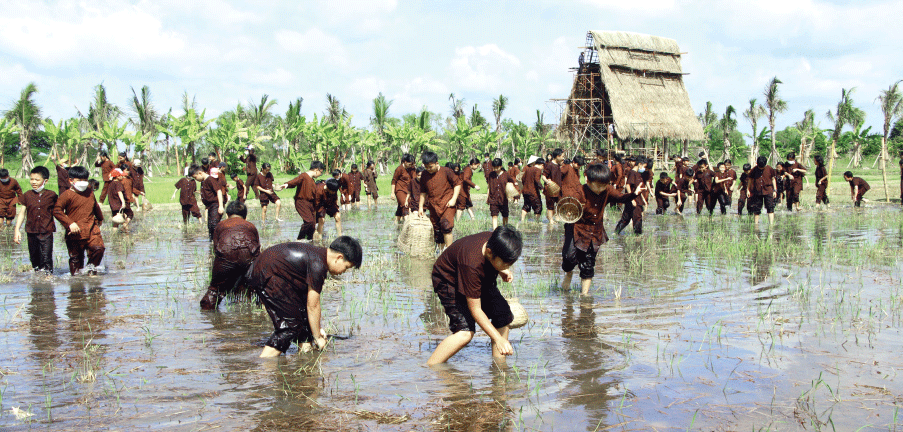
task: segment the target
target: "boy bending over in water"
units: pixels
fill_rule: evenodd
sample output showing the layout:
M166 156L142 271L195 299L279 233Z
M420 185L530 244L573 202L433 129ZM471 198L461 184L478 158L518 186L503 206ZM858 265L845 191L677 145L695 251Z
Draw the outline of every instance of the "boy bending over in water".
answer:
M238 296L245 293L238 286L240 281L260 252L259 232L254 225L246 220L247 216L247 207L242 201L230 201L226 209L227 219L221 221L216 227L213 235L214 257L211 274L211 280L207 292L200 302L201 310L215 310L223 298L231 295Z
M449 329L453 333L439 344L427 362L429 366L445 362L470 342L475 333L477 323L492 340L492 354L495 359L501 359L514 353L508 338L508 325L513 321L513 315L507 302L499 291L497 284L497 276L501 276L504 282L510 282L514 279L510 267L518 260L522 250L522 238L518 230L503 224L491 232L483 232L464 237L453 243L440 255L433 267L432 276L433 287L442 304L449 319Z
M332 242L328 248L320 247L308 243L290 242L273 246L260 253L249 272L248 286L256 295L259 302L263 304L274 326L274 330L259 357L277 357L288 349L293 341L299 343L302 352L310 350L313 342L318 349L326 346L325 332L321 331L321 311L320 296L327 274L340 275L352 267L360 268L362 257L362 248L356 239L342 235Z

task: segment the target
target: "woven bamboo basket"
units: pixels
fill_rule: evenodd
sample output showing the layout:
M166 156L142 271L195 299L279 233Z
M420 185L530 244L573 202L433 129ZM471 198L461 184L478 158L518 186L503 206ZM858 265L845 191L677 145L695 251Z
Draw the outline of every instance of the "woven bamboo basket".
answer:
M527 324L529 318L527 313L524 307L519 302L517 297L505 299L507 300L513 316L513 319L509 326L510 329L514 329L522 327Z
M125 223L125 219L123 213L118 213L117 215L112 217L111 221L114 227Z
M434 231L429 219L409 216L405 220L398 238L397 243L400 250L412 257L421 258L431 258L435 256L436 244L434 238Z
M511 183L506 183L506 194L509 200L513 200L512 199L520 194L515 184Z
M562 222L567 223L576 223L582 216L583 208L582 210L582 205L579 200L573 197L564 197L560 199L556 205L555 213Z
M153 209L153 207L149 200L145 199L143 202L142 206L142 210L145 212L147 212Z
M560 192L560 186L554 182L548 181L545 186L545 190L549 192L550 196L558 196Z

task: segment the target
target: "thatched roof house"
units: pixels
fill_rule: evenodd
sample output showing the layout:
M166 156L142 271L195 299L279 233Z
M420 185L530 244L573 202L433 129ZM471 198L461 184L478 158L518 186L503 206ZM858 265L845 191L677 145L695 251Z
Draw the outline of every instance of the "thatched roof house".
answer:
M680 62L681 53L675 40L649 35L626 32L590 31L587 35L587 43L568 103L568 107L563 114L561 126L579 136L578 129L587 127L589 123L594 123L594 128L602 127L607 134L610 123L614 125L614 135L621 140L663 138L670 140L704 140L703 130L691 106L689 96L682 80L683 73ZM584 134L585 139L595 134Z

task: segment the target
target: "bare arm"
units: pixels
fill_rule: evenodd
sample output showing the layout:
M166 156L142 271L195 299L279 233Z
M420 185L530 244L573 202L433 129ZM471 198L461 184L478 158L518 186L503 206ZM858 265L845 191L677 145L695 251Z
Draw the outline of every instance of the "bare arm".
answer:
M307 315L311 332L311 333L315 338L315 342L318 348L323 348L326 344L326 340L321 334L321 313L320 294L314 290L309 288L307 295Z
M457 202L458 197L460 193L462 187L461 185L457 185L454 187L454 191L453 196L449 202L448 201L447 207L455 207Z
M21 235L20 230L25 218L25 209L24 205L18 206L14 234L14 242L17 244L21 244Z
M221 216L225 211L223 201L223 194L222 189L217 188L217 192L218 208L218 212Z
M420 193L419 204L419 212L422 216L424 213L424 208L426 200L426 194L424 193Z
M478 298L471 298L467 297L467 305L474 319L483 331L488 335L498 348L500 353L504 355L509 355L513 354L513 349L508 340L504 338L492 324L490 320L481 307L481 300Z

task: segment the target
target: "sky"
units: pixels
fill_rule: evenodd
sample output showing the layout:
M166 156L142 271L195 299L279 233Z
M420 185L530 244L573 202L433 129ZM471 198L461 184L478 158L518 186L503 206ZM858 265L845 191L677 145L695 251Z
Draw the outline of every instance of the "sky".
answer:
M805 110L812 108L822 128L830 127L825 113L837 105L842 89L854 87L853 101L868 114L866 123L879 133L884 122L876 97L903 75L898 19L903 11L903 1L680 1L676 0L616 1L457 1L451 2L375 0L359 1L313 1L223 2L209 0L153 1L25 1L0 2L0 110L8 109L29 81L38 85L37 101L45 115L57 120L86 112L97 84L105 85L110 101L124 107L134 90L149 85L156 107L180 114L182 96L186 91L210 117L268 95L278 102L274 110L282 115L291 101L303 96L302 113L309 118L325 110L327 92L338 98L352 116L354 126L368 126L374 99L380 91L392 102L389 115L396 117L426 109L449 116L449 93L464 99L467 113L475 103L485 118L492 119L492 100L502 94L510 98L505 117L532 125L539 109L551 124L561 111L550 99L568 97L575 67L588 30L628 31L672 38L680 45L685 82L695 112L702 112L709 100L720 115L731 104L741 113L753 97L762 101L764 87L774 75L783 82L778 92L788 103L788 111L777 116L777 130L801 120ZM749 124L740 116L740 130L749 134Z

